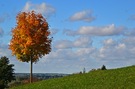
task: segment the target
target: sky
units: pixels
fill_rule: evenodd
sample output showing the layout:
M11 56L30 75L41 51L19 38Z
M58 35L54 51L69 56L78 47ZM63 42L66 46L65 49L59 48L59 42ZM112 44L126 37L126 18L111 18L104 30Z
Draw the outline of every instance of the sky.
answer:
M17 60L15 56L12 56L12 52L8 49L10 41L12 37L11 35L11 31L16 25L16 17L19 12L26 12L34 10L37 13L41 13L47 21L49 25L49 29L51 32L51 37L53 37L52 45L52 49L50 53L39 59L39 61L33 65L33 72L36 73L76 73L81 71L85 68L87 72L93 69L101 68L102 65L105 65L107 69L117 68L135 65L135 5L134 7L135 0L18 0L20 1L14 0L1 0L0 5L0 57L5 56L9 58L11 64L14 64L14 68L16 73L29 73L30 69L30 63L21 62Z

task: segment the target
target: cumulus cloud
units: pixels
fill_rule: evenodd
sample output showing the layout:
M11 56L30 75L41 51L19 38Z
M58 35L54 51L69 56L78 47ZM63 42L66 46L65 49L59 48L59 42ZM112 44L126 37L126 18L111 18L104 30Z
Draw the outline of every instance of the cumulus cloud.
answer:
M122 34L122 33L125 28L121 26L117 27L113 24L110 25L98 27L96 26L84 26L80 27L77 31L72 31L70 30L63 32L67 35L73 36L78 35L82 35L97 36L109 36Z
M53 55L49 56L57 59L57 56L62 56L63 59L66 59L71 58L70 59L75 58L88 60L92 60L94 59L101 62L106 61L106 62L123 61L128 62L126 61L133 60L135 57L135 46L134 48L135 42L135 38L131 38L127 37L117 41L112 39L112 38L107 39L102 42L103 44L104 45L99 48L96 48L91 45L86 47L79 48L78 46L78 48L74 50L75 49L67 49L69 50L63 49L59 49L63 47L63 48L70 47L75 47L75 46L77 47L78 45L74 45L75 42L77 42L77 41L71 42L73 41L67 41L68 45L68 47L67 44L65 44L66 46L59 47L57 46L58 52L56 51L52 53ZM62 53L67 54L64 57L61 55ZM63 44L61 45L65 45L62 43L58 44L56 45L58 45ZM89 42L90 44L92 43L87 41L87 45ZM70 55L71 56L73 57L70 58ZM84 43L86 42L81 41ZM81 43L76 43L78 44L82 43L80 42ZM77 38L80 39L82 38ZM132 64L131 62L130 64Z
M103 47L99 49L99 55L97 55L97 59L98 58L102 60L109 61L124 61L130 58L129 54L132 55L130 53L132 52L128 53L129 51L129 49L127 49L125 44L124 43L120 43L120 44L113 46L106 47L106 46Z
M59 49L63 49L76 48L86 48L91 46L92 44L92 40L88 37L80 37L72 41L68 40L61 40L56 42L55 44L55 48Z
M135 37L129 37L131 36L124 38L122 39L122 43L125 43L128 47L133 48L134 48L135 44Z
M110 38L108 39L107 39L103 41L103 45L107 46L105 47L112 46L113 46L117 44L118 43L111 38Z
M78 72L84 68L84 67L89 69L87 70L90 70L90 68L87 68L91 65L92 67L93 65L90 64L94 64L94 60L93 63L90 59L89 61L90 57L90 55L93 53L94 49L92 48L86 48L88 49L84 48L80 48L76 50L70 49L58 49L54 51L53 49L52 52L48 55L47 55L43 58L46 59L41 62L48 64L48 61L51 60L50 63L50 64L54 63L53 67L55 65L56 65L55 68L59 67L61 69L60 72L64 71L63 68L64 70L65 68L65 72L70 71L72 73L76 71L77 72ZM96 62L94 66L96 66L97 65ZM59 71L58 69L57 72Z
M58 49L54 51L52 51L48 56L47 54L46 59L51 59L64 60L72 60L77 59L77 56L74 55L76 55L75 51L68 49Z
M73 40L73 45L76 47L85 47L86 48L91 46L93 41L92 40L91 38L86 36L84 36L77 38L74 42Z
M60 49L66 49L74 47L73 46L72 41L68 40L60 40L56 42L55 47L55 48Z
M103 43L104 45L100 48L97 50L97 52L94 57L97 59L110 62L113 61L117 61L121 62L119 61L123 62L121 61L129 62L130 60L134 60L135 56L134 53L135 55L135 46L134 48L135 42L134 43L135 39L135 38L131 38L127 37L128 38L124 38L118 41L116 41L112 39L108 39L103 41ZM132 63L133 62L129 63L132 64Z
M38 4L34 4L30 2L27 2L24 7L22 11L27 11L25 12L33 10L37 12L37 13L41 13L46 16L49 16L55 13L55 8L48 4L44 3Z
M134 37L135 35L135 28L131 28L133 29L129 29L124 32L123 35L126 36Z
M79 34L88 35L92 35L95 36L93 35L98 36L104 36L117 35L121 33L123 29L123 27L120 27L116 28L114 24L113 24L106 26L102 27L98 27L86 26L81 27L78 32Z
M108 69L108 65L110 68L119 67L130 65L132 65L135 63L134 58L135 60L135 46L134 48L135 42L135 37L128 37L122 38L119 40L114 39L110 37L106 39L101 42L102 46L101 46L98 48L94 47L96 46L91 45L94 41L93 39L86 36L80 36L73 40L60 40L56 42L54 42L55 49L56 50L52 49L52 52L44 57L42 58L45 59L40 62L48 64L49 62L51 65L55 65L64 66L64 68L68 69L73 68L77 68L73 70L75 70L86 67L87 69L98 68L104 64L105 65L106 65Z
M78 12L72 15L69 19L71 21L79 21L92 22L92 21L96 19L94 18L96 17L92 16L92 11L90 10L83 10L85 11Z
M60 62L61 64L63 60L64 61L68 60L73 61L70 63L72 66L74 61L75 63L77 64L73 66L77 66L79 64L77 62L79 61L84 62L82 61L86 61L90 59L91 59L92 54L93 54L96 49L92 47L88 47L90 48L85 48L71 49L62 49L52 50L52 52L48 55L46 55L45 60L46 58L45 63L47 60L51 60L55 61L56 60Z

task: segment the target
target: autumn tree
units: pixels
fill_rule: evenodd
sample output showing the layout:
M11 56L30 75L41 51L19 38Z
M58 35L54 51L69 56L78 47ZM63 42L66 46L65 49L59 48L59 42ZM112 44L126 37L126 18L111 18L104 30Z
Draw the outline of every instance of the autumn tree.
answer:
M30 62L30 84L32 81L32 66L33 62L36 62L45 55L48 54L51 50L51 41L52 41L50 37L49 38L50 33L48 23L47 23L45 18L39 12L38 14L33 11L29 12L20 12L16 17L17 23L16 27L12 29L12 38L10 42L9 49L13 50L12 51L12 54L15 55L18 60L24 62Z

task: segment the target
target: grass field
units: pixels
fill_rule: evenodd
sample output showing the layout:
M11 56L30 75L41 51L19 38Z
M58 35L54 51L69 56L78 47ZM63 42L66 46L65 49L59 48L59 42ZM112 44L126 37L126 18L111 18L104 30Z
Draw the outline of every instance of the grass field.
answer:
M30 84L20 86L12 88L13 89L135 89L135 66L129 66L131 67L126 67L117 69L103 70L91 71L93 72L82 74L78 74L67 76L62 78L46 80L38 82L37 82Z

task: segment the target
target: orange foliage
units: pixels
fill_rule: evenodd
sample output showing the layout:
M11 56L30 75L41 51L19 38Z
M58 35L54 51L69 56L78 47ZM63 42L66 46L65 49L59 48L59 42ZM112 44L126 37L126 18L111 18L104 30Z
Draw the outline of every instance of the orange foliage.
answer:
M50 35L49 27L48 24L41 14L36 14L34 13L36 12L32 11L27 13L26 12L22 12L18 14L16 18L17 22L17 26L16 27L12 29L12 38L10 42L9 49L13 50L12 51L12 54L16 56L17 58L18 59L23 62L29 62L31 57L32 57L32 61L34 62L38 61L38 59L47 54L51 51L51 40L48 36Z

